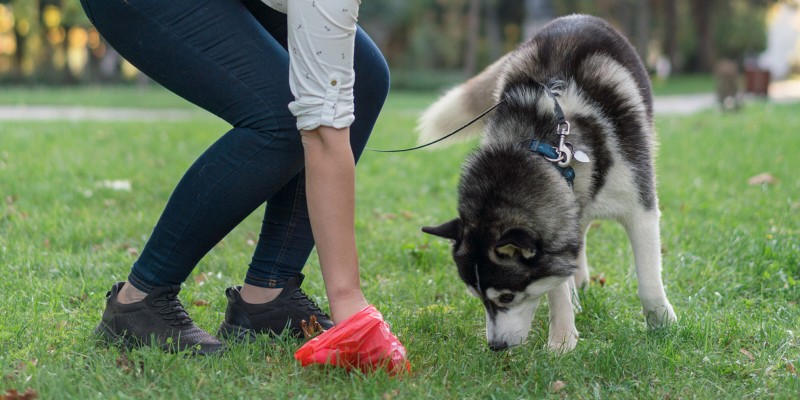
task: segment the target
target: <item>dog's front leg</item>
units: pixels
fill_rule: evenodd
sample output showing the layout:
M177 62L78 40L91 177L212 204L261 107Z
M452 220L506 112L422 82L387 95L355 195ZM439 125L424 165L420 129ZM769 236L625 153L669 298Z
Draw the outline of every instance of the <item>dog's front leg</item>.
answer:
M578 332L575 326L575 315L572 302L572 294L569 281L566 281L547 293L549 310L549 332L548 347L552 350L557 352L564 353L573 350L576 346L578 339Z
M629 237L634 255L638 282L638 294L643 308L643 312L649 328L660 328L668 325L676 321L676 316L673 309L666 296L661 276L661 247L659 225L659 215L657 210L636 212L631 218L622 221Z

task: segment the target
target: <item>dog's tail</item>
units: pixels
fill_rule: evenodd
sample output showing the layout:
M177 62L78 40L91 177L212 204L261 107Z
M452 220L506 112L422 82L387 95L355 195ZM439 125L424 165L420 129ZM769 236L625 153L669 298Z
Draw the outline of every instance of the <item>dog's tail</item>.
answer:
M508 55L506 55L466 82L448 91L433 104L425 110L419 119L417 128L420 144L432 142L454 131L494 105L496 101L496 87L504 65ZM469 139L483 132L485 118L478 121L452 137L433 146L435 147Z

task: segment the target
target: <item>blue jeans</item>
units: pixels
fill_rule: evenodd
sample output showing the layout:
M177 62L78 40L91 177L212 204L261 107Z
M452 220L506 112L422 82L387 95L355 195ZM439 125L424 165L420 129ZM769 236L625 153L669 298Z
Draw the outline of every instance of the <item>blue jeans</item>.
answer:
M257 286L278 288L302 270L314 245L306 204L303 165L303 151L295 118L286 107L293 98L289 86L286 16L271 9L258 0L81 0L87 15L109 44L142 72L168 89L228 122L233 127L201 155L178 183L139 258L134 264L128 282L147 293L154 287L179 284L185 280L203 256L248 215L266 202L267 206L259 239L244 282ZM380 51L359 27L355 41L355 121L351 127L351 146L357 160L365 145L388 93L389 77L387 65Z

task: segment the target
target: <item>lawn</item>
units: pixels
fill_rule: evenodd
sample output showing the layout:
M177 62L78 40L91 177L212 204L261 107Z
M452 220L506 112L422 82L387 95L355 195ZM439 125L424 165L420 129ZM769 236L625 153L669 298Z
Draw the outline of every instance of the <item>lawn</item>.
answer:
M800 391L800 176L800 106L755 103L738 114L723 115L713 110L692 117L661 117L657 121L661 144L658 162L665 282L680 323L658 332L647 332L637 299L632 254L621 229L611 222L598 222L589 233L589 259L597 280L582 297L583 312L576 317L581 339L575 352L560 356L546 351L547 306L540 307L528 343L505 352L491 352L485 344L483 308L459 282L446 242L423 235L418 228L455 217L455 193L460 163L476 143L462 143L444 150L391 154L365 153L358 168L357 228L365 292L409 350L413 372L402 380L379 373L364 375L335 369L303 368L291 357L300 340L263 337L252 345L234 345L221 357L194 358L145 349L128 352L102 345L90 335L102 312L105 293L113 282L125 278L177 180L198 154L228 128L215 120L160 123L60 122L0 122L0 360L0 394L9 389L38 391L40 398L293 398L402 399L433 398L795 398ZM198 325L214 332L225 310L224 288L242 281L263 212L258 210L223 241L200 263L180 295ZM430 95L393 94L369 144L376 148L397 148L414 144L414 119ZM96 97L43 91L40 98L68 98L89 104L128 105L120 93L97 91ZM305 290L327 308L317 261L313 256L307 264ZM768 172L774 182L748 185L749 177ZM115 190L112 180L130 183L130 190ZM551 387L557 380L565 385L558 391Z
M3 87L0 91L0 105L13 105L26 106L42 104L71 106L76 104L76 101L85 106L120 107L133 107L151 109L173 108L180 109L191 109L195 106L156 84L142 86L130 85L100 86L66 86L58 90L49 89L45 87L15 86ZM678 75L665 80L653 78L654 95L670 95L704 93L711 93L715 89L713 78L709 75ZM435 93L439 91L437 87L450 87L460 80L457 73L418 73L406 71L396 71L393 75L393 82L404 88L415 86L404 82L418 82L423 92ZM416 100L419 96L402 89L403 95L396 101L407 103L409 99ZM443 86L441 82L449 82Z

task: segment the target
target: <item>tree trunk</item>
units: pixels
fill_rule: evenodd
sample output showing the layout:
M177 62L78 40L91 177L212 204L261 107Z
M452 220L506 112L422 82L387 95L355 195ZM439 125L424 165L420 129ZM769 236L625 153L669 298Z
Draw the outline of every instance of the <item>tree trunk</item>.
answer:
M23 63L27 54L26 48L27 44L26 41L26 37L22 36L16 28L14 31L16 42L16 51L14 55L14 62L12 68L14 75L14 79L21 81L24 79Z
M636 34L636 47L639 54L643 61L643 62L647 63L648 47L650 36L650 0L638 0L637 3Z
M498 0L489 0L484 3L485 7L485 18L486 24L485 28L488 45L488 53L489 57L492 62L500 58L503 53L501 35L501 26L498 13Z
M523 40L528 38L534 34L550 21L555 18L555 12L551 0L525 0L525 14L524 27L523 31L525 36Z
M677 1L673 0L667 0L663 2L665 15L665 26L664 51L671 65L673 70L678 67L677 38Z
M479 40L480 22L480 0L470 0L469 5L467 19L467 33L466 48L464 54L464 68L463 70L466 77L470 77L476 74L477 68L477 60Z
M691 0L691 7L692 15L698 40L697 54L698 66L702 71L711 71L715 57L713 37L713 13L715 0Z

